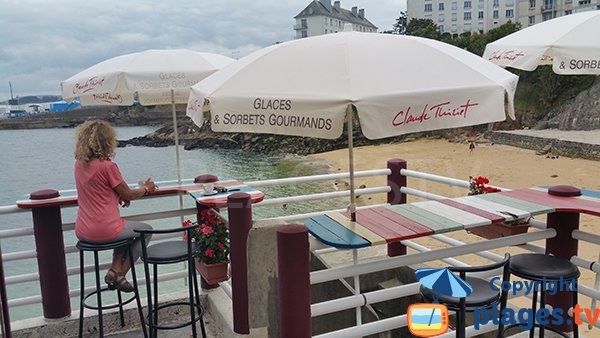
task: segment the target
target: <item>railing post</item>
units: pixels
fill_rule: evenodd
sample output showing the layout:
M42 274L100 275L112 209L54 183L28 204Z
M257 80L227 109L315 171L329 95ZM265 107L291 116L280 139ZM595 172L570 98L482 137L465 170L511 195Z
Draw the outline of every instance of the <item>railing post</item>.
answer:
M60 206L33 207L32 210L34 234L36 246L38 267L42 300L43 312L45 318L56 319L67 317L71 314L71 310L67 274L62 226L62 222ZM58 191L49 189L32 192L29 198L38 200L50 198L58 196Z
M393 205L396 204L405 204L407 201L407 196L399 190L407 185L407 177L400 173L401 169L407 169L407 161L400 159L391 159L387 161L387 168L391 170L391 174L387 178L387 185L392 189L387 194L387 202ZM406 246L405 246L399 242L388 244L388 256L391 257L398 256L406 254Z
M0 295L1 315L2 329L3 337L8 338L12 338L12 334L11 329L9 312L8 303L8 299L6 291L5 277L4 270L4 266L2 258L2 251L0 247Z
M578 229L580 216L578 212L554 212L547 215L547 228L555 229L557 237L546 239L546 253L569 260L574 256L578 254L578 241L572 237L572 231ZM572 332L572 325L567 325L568 313L569 308L573 307L571 292L558 290L555 295L548 294L546 298L547 304L551 305L554 309L559 308L563 309L564 317L563 325L553 326L557 329L563 332ZM569 186L556 186L548 189L548 193L552 195L567 196L581 196L580 189Z
M228 212L230 239L230 253L231 269L233 310L234 332L241 334L249 334L248 298L247 273L247 242L248 234L252 226L251 196L246 193L241 192L228 195Z
M286 225L277 230L277 250L279 285L280 336L282 338L306 338L311 337L312 331L311 325L310 296L309 244L308 239L308 230L303 225Z

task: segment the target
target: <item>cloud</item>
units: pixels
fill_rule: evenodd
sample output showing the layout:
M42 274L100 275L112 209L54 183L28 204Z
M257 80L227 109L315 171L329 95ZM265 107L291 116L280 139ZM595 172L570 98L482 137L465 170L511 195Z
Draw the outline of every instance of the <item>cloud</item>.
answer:
M88 67L109 58L124 54L150 49L184 48L221 54L237 58L274 43L294 39L294 17L309 4L311 0L229 0L225 1L191 0L165 1L139 0L114 0L92 1L70 0L0 0L0 20L3 24L0 33L0 80L0 102L10 97L8 81L12 82L15 95L23 96L28 95L59 94L61 81ZM406 9L406 0L341 0L341 7L349 9L354 6L365 9L365 16L382 31L391 28L400 11Z

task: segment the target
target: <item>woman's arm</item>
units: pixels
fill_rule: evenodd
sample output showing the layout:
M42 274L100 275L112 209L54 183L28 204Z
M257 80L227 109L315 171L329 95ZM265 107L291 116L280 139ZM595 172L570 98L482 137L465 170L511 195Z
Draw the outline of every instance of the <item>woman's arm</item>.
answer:
M144 182L142 187L136 189L132 189L124 182L122 182L114 188L121 200L128 204L129 201L139 198L143 196L147 195L155 190L156 190L156 186L154 182L149 178Z

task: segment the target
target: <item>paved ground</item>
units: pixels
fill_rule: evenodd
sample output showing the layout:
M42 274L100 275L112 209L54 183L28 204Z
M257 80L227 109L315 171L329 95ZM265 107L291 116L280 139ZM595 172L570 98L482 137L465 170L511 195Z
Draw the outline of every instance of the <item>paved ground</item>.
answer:
M173 330L163 330L158 332L158 337L165 338L188 338L192 337L192 331L190 326L179 329ZM205 325L207 333L207 338L220 338L221 336L220 331L215 326L215 322L208 315L205 319ZM115 334L108 335L105 337L116 338L139 338L144 336L141 329L137 330L117 333ZM202 337L199 324L196 329L198 329L197 334L198 337Z

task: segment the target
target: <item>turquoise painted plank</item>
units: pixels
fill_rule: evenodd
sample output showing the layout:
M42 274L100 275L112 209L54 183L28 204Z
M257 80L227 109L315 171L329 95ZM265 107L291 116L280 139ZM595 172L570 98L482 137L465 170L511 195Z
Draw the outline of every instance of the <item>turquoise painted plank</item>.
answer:
M401 204L403 205L384 206L387 208L402 215L403 216L432 230L436 233L444 233L464 229L463 225L459 223L433 213L421 208L408 204Z
M516 198L494 193L490 193L488 194L483 194L476 196L479 198L505 205L511 207L526 211L533 215L545 214L550 213L555 211L553 208L535 203Z
M324 215L309 218L304 224L308 229L311 234L324 243L337 248L342 248L351 249L367 247L371 245L371 243L363 238L355 234L343 226Z

